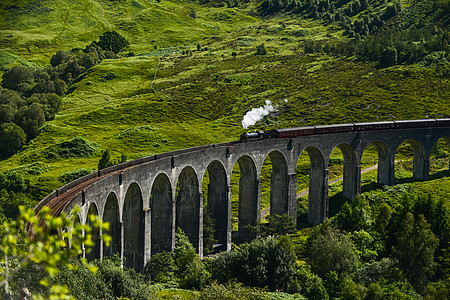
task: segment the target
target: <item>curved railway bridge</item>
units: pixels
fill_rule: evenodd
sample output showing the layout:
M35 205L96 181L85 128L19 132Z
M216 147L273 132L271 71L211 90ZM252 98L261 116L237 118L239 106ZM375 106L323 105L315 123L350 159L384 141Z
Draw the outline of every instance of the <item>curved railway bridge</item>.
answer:
M337 146L342 152L344 157L343 196L352 198L361 192L361 160L364 150L371 144L375 145L378 155L378 183L392 185L395 180L394 173L395 155L399 146L405 141L409 142L414 153L413 177L424 180L428 179L430 155L433 145L442 137L450 144L450 119L445 126L414 126L410 128L390 128L373 126L363 131L359 130L342 132L335 130L300 136L289 134L284 138L270 138L210 145L170 152L143 158L107 168L78 179L52 192L34 208L38 211L45 205L50 207L54 216L65 210L68 214L75 205L80 206L79 221L83 223L89 222L88 214L96 214L109 223L112 241L109 247L98 242L88 258L98 258L119 253L126 267L142 270L152 254L173 249L175 241L175 227L181 227L201 256L203 251L203 214L204 200L215 222L215 237L224 250L231 250L231 176L234 166L238 163L240 172L239 189L238 235L241 240L250 240L256 237L244 229L247 224L254 225L261 219L261 169L267 156L272 162L270 189L270 214L288 214L296 222L296 207L297 181L296 166L300 155L306 150L309 155L311 164L310 171L308 221L318 224L328 217L328 163L332 152ZM207 195L202 195L202 183L205 179L209 181ZM102 232L93 232L94 240L98 241Z

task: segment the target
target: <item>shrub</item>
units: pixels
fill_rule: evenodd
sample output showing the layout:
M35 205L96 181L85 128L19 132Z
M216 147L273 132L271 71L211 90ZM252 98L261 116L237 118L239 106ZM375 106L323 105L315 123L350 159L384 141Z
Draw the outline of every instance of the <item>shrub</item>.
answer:
M34 73L32 68L26 66L18 65L6 71L3 75L2 86L5 88L17 91L22 94L26 93L32 86L34 82Z
M29 106L25 106L19 109L19 110L15 116L15 123L21 127L25 133L28 140L33 139L38 136L40 128L44 125L45 121L45 115L43 110L40 104L36 103L33 103Z
M78 169L66 172L60 175L59 180L64 183L67 183L74 180L89 174L93 172L93 170L89 169L82 168Z
M257 46L256 51L257 51L257 55L266 55L267 53L264 43L261 43L263 44Z
M316 228L309 238L308 254L313 271L321 277L326 275L330 271L334 271L338 274L345 273L351 274L355 271L358 263L358 259L353 249L353 245L347 236L332 227L328 224L324 224Z
M242 245L238 250L222 254L212 263L213 275L219 282L226 282L234 279L249 286L260 287L268 287L269 291L282 290L286 290L295 272L295 261L296 257L293 248L292 243L288 237L280 239L258 239L254 240L249 244Z
M17 125L13 123L4 123L0 125L0 157L4 158L9 156L17 152L25 143L26 139L26 135L23 129Z
M127 47L129 43L128 42L125 38L118 33L114 31L110 31L103 33L100 37L98 44L101 48L107 51L111 51L116 54L122 50L123 48Z
M47 157L56 159L60 158L83 157L89 157L95 154L99 148L99 145L93 142L86 140L81 137L77 137L71 140L68 140L56 145L51 149L50 148L47 154Z

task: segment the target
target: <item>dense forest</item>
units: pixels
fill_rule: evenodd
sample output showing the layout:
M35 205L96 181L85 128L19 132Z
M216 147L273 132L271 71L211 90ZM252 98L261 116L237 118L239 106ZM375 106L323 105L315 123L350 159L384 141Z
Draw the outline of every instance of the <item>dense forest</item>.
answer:
M270 101L274 110L246 130L250 131L276 128L338 123L450 117L450 30L450 2L446 0L224 0L167 1L121 0L70 1L62 0L5 0L0 3L0 162L0 265L1 299L14 299L25 286L31 291L33 299L219 299L450 299L450 261L449 146L443 139L436 144L430 159L431 180L423 183L412 179L412 151L407 141L398 150L395 186L381 186L376 183L376 170L362 176L363 194L351 200L342 198L342 184L330 185L330 203L336 207L328 220L317 226L307 223L307 198L298 198L298 223L294 225L288 216L268 216L257 226L249 228L258 234L258 238L249 243L234 241L231 252L218 253L214 245L214 221L205 208L204 231L205 257L201 259L183 231L177 230L174 251L154 254L142 274L124 268L119 255L89 262L81 258L93 245L91 231L108 227L95 215L85 224L76 224L72 215L52 219L31 211L35 204L53 190L79 177L109 166L149 155L201 145L235 140L245 131L240 124L245 113ZM261 171L262 210L269 206L271 163ZM343 176L343 154L337 150L329 161L330 179ZM310 161L302 156L297 169L299 191L307 187ZM233 216L237 214L239 172L236 168L231 179ZM361 164L368 167L377 161L377 151L369 149Z

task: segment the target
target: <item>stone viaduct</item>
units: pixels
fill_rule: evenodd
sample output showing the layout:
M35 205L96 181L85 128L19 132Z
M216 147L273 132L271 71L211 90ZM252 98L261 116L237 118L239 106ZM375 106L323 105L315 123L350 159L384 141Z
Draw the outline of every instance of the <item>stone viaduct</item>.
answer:
M261 169L267 156L272 164L270 195L270 214L288 214L296 222L296 207L297 181L296 166L300 155L306 150L309 155L311 164L310 171L308 221L318 224L328 217L328 161L333 150L337 147L342 151L344 158L343 195L349 199L359 194L361 189L361 159L364 151L370 144L374 144L378 153L378 184L394 185L395 154L401 143L408 140L414 153L413 172L415 178L424 180L428 179L430 154L434 144L442 137L450 144L450 127L416 129L395 129L314 135L291 138L265 139L249 142L235 142L205 146L160 154L104 169L81 178L55 191L40 202L35 209L39 210L43 205L53 206L53 210L69 212L76 205L80 206L79 222L89 222L88 214L97 214L105 221L111 222L108 234L113 238L110 247L99 242L87 258L104 257L118 253L124 261L125 266L141 270L153 253L173 250L175 239L175 230L178 226L185 232L201 256L203 252L203 211L205 202L215 221L215 237L224 250L231 250L231 173L237 163L240 169L239 192L238 235L241 240L252 240L255 235L243 229L247 224L254 225L261 219ZM206 177L209 181L207 195L202 195L202 182ZM102 233L93 233L95 240Z

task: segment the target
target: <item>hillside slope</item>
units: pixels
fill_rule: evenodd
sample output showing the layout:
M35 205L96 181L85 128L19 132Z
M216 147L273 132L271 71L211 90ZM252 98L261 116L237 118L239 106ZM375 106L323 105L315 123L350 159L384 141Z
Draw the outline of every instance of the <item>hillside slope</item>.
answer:
M96 169L102 149L111 149L113 160L125 153L131 159L162 152L205 144L236 140L244 130L241 123L244 114L252 108L263 106L268 99L276 108L276 112L260 121L248 130L320 124L407 119L450 117L450 92L448 78L439 66L402 65L381 69L374 63L322 53L305 53L305 46L312 41L346 42L351 40L339 26L299 15L284 14L262 18L255 13L257 3L247 3L232 8L211 6L181 1L167 1L157 2L138 0L109 1L105 0L59 1L35 1L6 1L1 3L0 64L2 71L15 64L26 64L44 67L58 50L67 50L78 47L84 48L107 30L116 30L131 43L116 59L106 59L84 73L70 85L61 110L54 120L46 123L38 137L27 144L21 152L1 162L0 171L10 170L19 166L37 163L46 167L37 175L25 174L32 182L45 181L50 189L62 184L58 179L62 173L80 168ZM98 145L94 154L87 157L59 158L50 153L62 143L79 136ZM263 44L267 54L258 56L256 49Z

